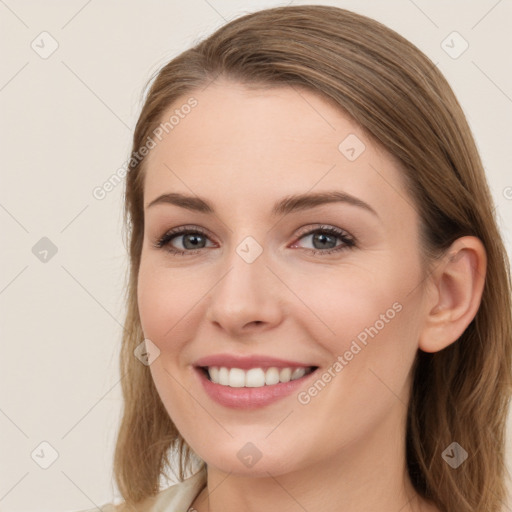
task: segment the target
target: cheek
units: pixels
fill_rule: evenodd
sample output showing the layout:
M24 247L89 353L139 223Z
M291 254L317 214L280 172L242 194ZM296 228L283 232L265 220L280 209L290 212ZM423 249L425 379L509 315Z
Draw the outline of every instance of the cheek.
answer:
M184 357L184 347L186 347L186 340L190 338L190 323L193 319L194 310L193 305L197 303L201 295L200 291L186 283L182 272L177 272L154 265L149 260L143 261L140 266L137 291L139 312L144 337L150 339L160 350L160 354L149 367L155 385L169 416L181 432L187 432L191 422L188 413L199 414L191 404L190 396L183 385L182 363L179 358Z
M414 340L414 309L405 304L403 299L391 303L384 293L380 298L373 295L370 302L356 303L356 297L345 302L346 309L339 312L338 317L333 317L333 328L337 335L318 339L331 355L330 360L310 386L301 390L297 396L298 412L314 429L321 421L325 437L342 444L350 440L363 439L393 416L399 418L408 402L410 384L409 375L416 351Z
M176 338L176 333L183 330L183 321L192 307L201 298L200 290L191 285L190 280L186 280L183 272L179 273L152 266L150 262L143 261L139 270L138 287L138 306L143 331L145 336L160 345L168 339Z
M165 322L163 313L168 309L168 303L170 293L164 293L165 283L160 279L155 271L147 264L142 263L139 271L137 295L139 313L142 327L145 337L154 341L159 338Z
M324 275L319 281L323 286L312 286L312 281L305 282L300 293L307 298L307 303L310 309L307 315L296 316L302 323L302 329L308 332L308 337L323 346L330 359L326 366L335 377L326 374L325 379L332 383L332 393L343 395L350 394L360 400L386 395L393 400L391 389L399 393L405 389L408 374L416 353L419 333L421 302L419 288L413 292L420 279L420 268L412 256L397 256L381 260L371 268L359 263L332 275L329 280Z
M297 301L297 309L293 315L295 321L301 322L303 328L309 332L311 339L316 340L327 347L331 353L334 351L339 353L349 349L352 340L359 339L362 343L371 338L375 331L389 330L388 327L399 315L397 310L401 309L404 295L401 276L397 275L390 262L383 259L376 264L375 257L371 267L363 262L331 268L326 272L319 272L299 281L290 275L287 281L303 301ZM299 308L304 309L304 303L308 309L299 314Z

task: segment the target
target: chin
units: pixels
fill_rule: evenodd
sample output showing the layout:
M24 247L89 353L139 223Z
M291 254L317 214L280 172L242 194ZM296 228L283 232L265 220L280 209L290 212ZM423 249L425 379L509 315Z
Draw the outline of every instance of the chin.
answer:
M196 452L206 463L210 467L214 467L223 472L235 474L241 476L261 477L276 476L299 470L302 466L300 461L292 459L294 453L288 453L284 450L278 450L270 446L265 447L261 441L256 440L253 444L251 441L235 441L232 443L228 443L220 450L213 452L210 450L200 453ZM297 453L296 447L292 450Z

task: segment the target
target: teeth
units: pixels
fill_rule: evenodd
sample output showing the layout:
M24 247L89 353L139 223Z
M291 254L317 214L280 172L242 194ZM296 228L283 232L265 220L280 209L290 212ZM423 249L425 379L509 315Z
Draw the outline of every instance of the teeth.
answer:
M290 368L283 368L280 370L279 377L280 382L289 382L291 379L292 373L292 369Z
M265 376L265 385L274 385L280 382L280 377L278 368L272 367L266 371Z
M292 371L291 380L294 380L300 378L304 376L306 372L306 369L304 368L296 368Z
M265 370L261 368L254 368L247 370L237 368L217 367L213 366L207 368L208 373L211 381L218 384L231 387L260 387L274 385L280 383L284 383L301 378L312 371L312 369L303 367L299 368L283 368L271 367Z
M265 385L266 381L265 372L260 368L254 368L245 372L245 387L261 387Z
M222 385L229 385L229 370L225 367L221 367L219 370L218 379L218 383Z
M245 385L245 373L243 370L236 368L231 368L229 371L229 386L232 387L244 387Z

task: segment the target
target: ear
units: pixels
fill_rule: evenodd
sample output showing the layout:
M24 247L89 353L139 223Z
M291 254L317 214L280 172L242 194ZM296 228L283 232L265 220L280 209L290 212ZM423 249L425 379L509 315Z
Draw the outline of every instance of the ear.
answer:
M476 315L480 304L485 281L487 258L485 249L480 239L473 236L466 236L458 239L451 245L428 279L428 287L429 291L425 304L426 315L419 338L419 348L426 352L438 352L454 342L460 337Z

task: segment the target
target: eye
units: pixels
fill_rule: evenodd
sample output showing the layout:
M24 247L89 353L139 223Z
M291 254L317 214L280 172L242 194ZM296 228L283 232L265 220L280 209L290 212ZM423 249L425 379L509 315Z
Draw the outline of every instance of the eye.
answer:
M182 226L184 227L175 228L167 232L152 245L157 248L166 248L171 254L182 255L188 254L189 255L194 254L206 247L205 244L209 237L203 229L193 226ZM324 255L342 251L356 246L355 239L345 231L335 227L322 225L314 229L306 232L300 235L298 240L311 237L312 243L318 247L311 249L306 248L310 253ZM174 239L181 239L182 248L175 247L172 243ZM339 245L336 239L341 240ZM296 247L296 242L292 247Z
M311 237L312 244L317 246L315 249L306 249L314 254L319 254L324 255L342 251L356 246L354 238L345 231L335 227L322 225L315 229L310 230L300 236L299 240L304 238ZM341 240L341 244L336 244L336 239Z
M207 234L200 228L192 226L185 226L173 229L167 232L153 244L157 248L162 248L166 247L170 253L179 255L192 254L203 248L203 244L208 238ZM176 248L171 243L175 238L177 239L181 238L183 249Z

